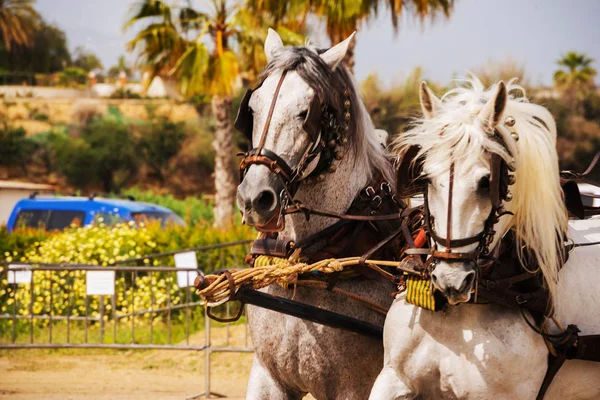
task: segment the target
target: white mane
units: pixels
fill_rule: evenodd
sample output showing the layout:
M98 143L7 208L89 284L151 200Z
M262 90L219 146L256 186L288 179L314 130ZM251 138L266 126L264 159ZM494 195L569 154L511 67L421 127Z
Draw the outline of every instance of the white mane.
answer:
M516 170L516 184L510 187L514 197L509 206L514 215L511 224L516 236L520 259L523 266L529 269L523 253L523 245L528 246L528 252L534 256L544 276L551 294L555 292L558 272L563 263L562 244L563 236L567 229L567 214L562 197L559 179L558 157L556 150L556 126L552 116L544 107L529 103L523 88L515 84L515 78L506 85L509 96L503 116L514 116L516 123L513 128L520 135L516 145L518 152L515 156ZM442 97L441 108L431 119L424 118L416 120L413 128L398 137L393 145L397 154L403 154L412 144L421 146L420 154L424 156L424 168L431 176L449 170L451 163L460 160L464 162L486 161L485 152L497 153L508 162L511 158L504 146L486 134L481 127L477 117L484 105L494 96L496 85L486 90L477 78L463 80L467 85L449 91Z

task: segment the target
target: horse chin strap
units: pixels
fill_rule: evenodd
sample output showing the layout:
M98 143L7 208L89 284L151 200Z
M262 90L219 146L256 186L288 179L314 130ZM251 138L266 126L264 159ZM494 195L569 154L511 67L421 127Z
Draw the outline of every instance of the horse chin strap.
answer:
M288 71L284 69L275 90L267 118L257 147L244 154L240 164L240 176L242 181L249 167L256 164L265 166L276 175L283 185L284 189L280 192L280 206L274 213L268 223L263 226L256 226L257 230L264 232L278 232L283 230L285 226L284 215L296 212L306 212L299 207L299 203L294 196L301 182L321 182L326 178L322 175L327 172L335 172L334 160L339 160L343 158L341 151L335 151L339 145L347 143L346 133L349 129L350 109L349 90L344 90L344 116L345 124L340 126L334 113L330 111L328 106L320 103L317 98L312 101L304 124L304 128L312 139L304 152L297 165L293 168L281 157L264 146L280 91ZM297 209L290 212L289 207ZM306 170L313 165L312 171Z

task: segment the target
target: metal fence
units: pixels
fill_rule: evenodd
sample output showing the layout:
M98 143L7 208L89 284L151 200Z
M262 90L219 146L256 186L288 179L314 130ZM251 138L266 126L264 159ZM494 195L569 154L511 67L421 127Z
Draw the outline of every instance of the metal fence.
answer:
M193 287L194 276L203 272L199 268L160 266L95 266L91 265L13 264L0 269L0 349L64 348L147 349L204 351L205 357L205 392L192 398L210 397L211 354L221 352L252 352L245 318L236 323L237 340L233 343L230 333L233 324L224 324L225 337L219 337L220 344L213 344L210 320ZM243 255L247 253L248 240L158 254L130 260L124 263L138 263L151 258L165 258L187 253L202 264L232 268L243 267ZM212 312L228 317L237 313L236 306L227 303ZM242 338L239 337L240 325L243 329Z

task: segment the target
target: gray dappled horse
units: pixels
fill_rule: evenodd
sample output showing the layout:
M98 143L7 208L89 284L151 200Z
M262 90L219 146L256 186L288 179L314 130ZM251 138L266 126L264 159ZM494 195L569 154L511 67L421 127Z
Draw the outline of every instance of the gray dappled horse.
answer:
M248 102L247 112L251 115L252 147L265 148L292 168L307 160L306 155L321 139L323 132L310 135L306 126L314 99L333 108L334 114L346 116L348 127L343 140L336 144L336 156L325 172L314 179L324 153L309 158L303 168L295 198L307 206L339 213L346 212L357 195L378 174L391 183L391 169L384 149L385 135L375 130L351 77L341 63L354 36L324 52L310 47L285 47L277 33L270 29L264 46L268 63L261 86L253 92ZM253 306L248 306L248 317L255 353L247 391L247 399L288 399L301 398L309 392L318 399L366 399L383 363L383 346L379 341ZM238 205L246 222L260 229L270 223L276 210L282 206L280 195L285 186L267 165L255 164L248 167L238 190ZM385 317L344 296L324 290L299 286L294 291L275 285L261 290L272 295L283 297L350 316L374 324L382 325ZM376 279L359 278L337 282L337 287L356 293L387 309L391 303L394 287L391 283ZM285 227L278 236L298 242L336 222L333 218L313 216L307 221L303 215L285 215Z

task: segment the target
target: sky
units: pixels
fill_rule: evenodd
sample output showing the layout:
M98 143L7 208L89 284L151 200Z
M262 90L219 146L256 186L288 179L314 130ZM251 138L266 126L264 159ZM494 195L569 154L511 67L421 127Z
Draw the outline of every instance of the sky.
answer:
M449 19L440 18L422 25L416 20L405 15L397 32L393 31L388 13L382 13L360 29L357 35L356 58L356 74L359 81L376 72L383 82L397 82L417 67L423 67L425 78L447 84L456 74L464 76L468 70L479 68L489 62L500 61L510 58L525 67L526 77L534 84L551 85L557 59L566 52L573 50L584 53L596 60L595 67L600 71L600 0L456 0L454 11ZM133 0L37 0L37 8L45 19L56 24L66 32L70 48L82 45L98 55L106 68L116 64L118 57L125 53L125 43L133 36L132 32L122 33L122 25ZM321 27L317 26L311 39L315 44L325 47L329 45ZM595 82L600 82L598 75Z

